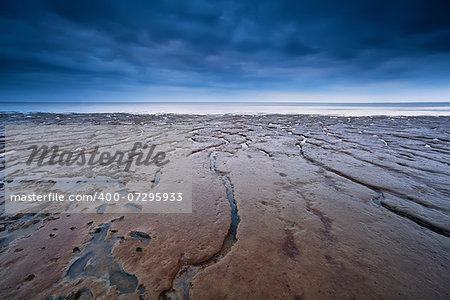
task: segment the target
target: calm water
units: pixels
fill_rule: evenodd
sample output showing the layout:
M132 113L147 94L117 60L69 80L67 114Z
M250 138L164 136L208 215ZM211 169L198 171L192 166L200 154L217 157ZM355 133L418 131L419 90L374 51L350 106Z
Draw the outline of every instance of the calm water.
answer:
M234 102L230 103L208 102L197 102L193 103L171 102L167 103L159 102L130 102L126 103L122 102L72 103L52 103L48 102L42 103L28 103L0 102L2 112L19 112L26 113L30 112L79 113L113 113L118 112L144 114L165 113L208 114L223 114L227 113L238 114L276 113L289 114L314 114L337 115L443 115L450 116L450 102L434 102L402 103L297 103L263 102Z

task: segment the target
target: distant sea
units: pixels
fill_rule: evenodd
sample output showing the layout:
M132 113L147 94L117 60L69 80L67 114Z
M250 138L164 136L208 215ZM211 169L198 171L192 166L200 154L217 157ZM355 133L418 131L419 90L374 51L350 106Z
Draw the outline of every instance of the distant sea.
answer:
M176 113L185 114L267 114L271 113L288 114L312 114L353 116L376 115L439 115L450 116L450 102L427 102L391 103L324 103L300 102L302 103L282 102L191 102L82 102L77 103L69 102L0 102L0 112L10 112L31 113L35 112L56 113L123 113L146 114Z

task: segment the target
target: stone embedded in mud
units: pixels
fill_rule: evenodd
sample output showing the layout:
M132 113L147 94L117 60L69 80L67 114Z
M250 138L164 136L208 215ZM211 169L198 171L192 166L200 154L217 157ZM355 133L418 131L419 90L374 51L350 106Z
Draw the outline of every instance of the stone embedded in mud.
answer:
M147 233L136 231L134 231L130 233L130 235L131 237L136 238L143 242L144 243L149 244L151 239L150 237Z
M35 277L35 275L33 274L28 275L25 279L25 281L30 281L34 279Z

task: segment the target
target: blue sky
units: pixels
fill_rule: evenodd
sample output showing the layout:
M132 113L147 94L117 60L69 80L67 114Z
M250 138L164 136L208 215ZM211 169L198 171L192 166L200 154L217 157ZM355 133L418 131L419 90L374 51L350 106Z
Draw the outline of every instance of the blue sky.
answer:
M450 101L450 1L204 1L4 1L0 1L0 101L247 101L346 101Z

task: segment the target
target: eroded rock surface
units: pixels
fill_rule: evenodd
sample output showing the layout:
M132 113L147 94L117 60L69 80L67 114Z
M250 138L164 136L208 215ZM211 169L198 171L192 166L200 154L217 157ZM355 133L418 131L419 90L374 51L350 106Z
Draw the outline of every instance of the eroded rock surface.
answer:
M135 124L146 126L157 124L187 124L192 126L193 192L193 214L112 214L101 211L95 214L1 215L0 220L0 299L23 299L31 294L40 299L64 297L75 299L107 298L116 299L223 299L250 298L254 299L389 298L449 299L450 295L450 139L450 117L351 117L276 115L246 116L224 116L89 114L54 115L50 114L1 114L2 124ZM4 154L4 136L1 149ZM157 180L163 182L163 174Z

